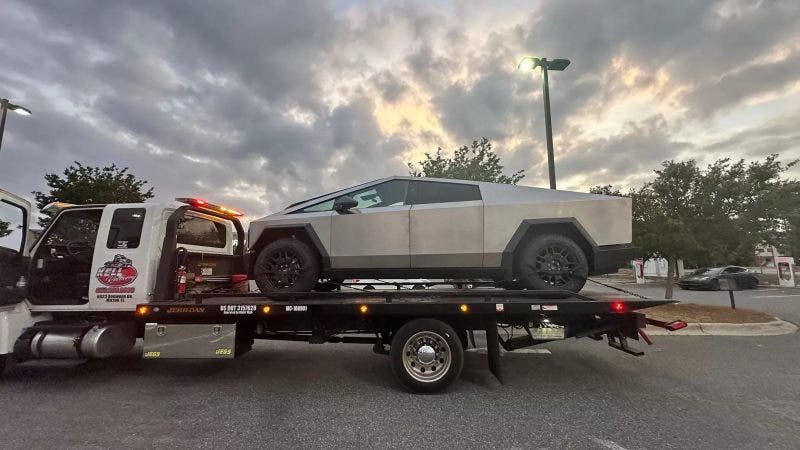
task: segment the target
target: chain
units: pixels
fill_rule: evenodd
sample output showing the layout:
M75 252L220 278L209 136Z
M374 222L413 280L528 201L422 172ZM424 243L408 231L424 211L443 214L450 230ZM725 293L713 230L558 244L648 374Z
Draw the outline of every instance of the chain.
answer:
M648 297L629 291L621 288L604 283L598 281L587 277L586 280L620 292L637 297L643 299L649 299Z

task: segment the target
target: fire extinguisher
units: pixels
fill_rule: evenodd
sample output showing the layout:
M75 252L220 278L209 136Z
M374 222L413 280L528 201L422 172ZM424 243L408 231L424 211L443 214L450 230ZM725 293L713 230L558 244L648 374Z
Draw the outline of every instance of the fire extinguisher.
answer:
M176 271L175 275L176 283L176 289L175 291L177 300L182 300L186 298L186 285L187 279L186 275L187 271L186 263L187 251L185 248L181 247L176 250Z

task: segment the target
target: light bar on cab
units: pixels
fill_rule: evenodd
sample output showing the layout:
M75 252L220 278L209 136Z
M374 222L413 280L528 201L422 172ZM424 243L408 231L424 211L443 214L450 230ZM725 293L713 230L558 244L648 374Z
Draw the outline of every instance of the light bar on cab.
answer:
M243 213L233 209L211 203L199 198L176 198L175 200L182 203L190 205L196 208L207 210L233 217L239 217L243 216Z

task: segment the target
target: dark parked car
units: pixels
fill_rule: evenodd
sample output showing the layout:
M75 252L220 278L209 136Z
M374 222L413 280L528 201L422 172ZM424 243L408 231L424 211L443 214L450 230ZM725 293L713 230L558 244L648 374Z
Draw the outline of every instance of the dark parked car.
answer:
M738 289L755 289L759 283L758 278L744 267L736 266L723 266L725 267L703 268L697 270L691 274L683 277L678 281L678 285L683 289L695 289L720 290L720 278L731 278L735 280Z

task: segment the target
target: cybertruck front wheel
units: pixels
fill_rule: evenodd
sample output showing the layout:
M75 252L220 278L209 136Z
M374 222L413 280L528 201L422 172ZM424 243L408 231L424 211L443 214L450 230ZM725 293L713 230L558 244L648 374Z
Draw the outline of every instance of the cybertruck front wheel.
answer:
M319 277L319 261L315 252L304 243L296 239L287 238L274 241L263 248L256 259L253 270L256 283L262 293L303 292L311 291L315 286Z
M555 234L546 234L535 238L525 245L518 259L517 277L527 289L540 290L564 290L577 293L584 286L588 273L588 264L586 256L581 248L570 238Z

